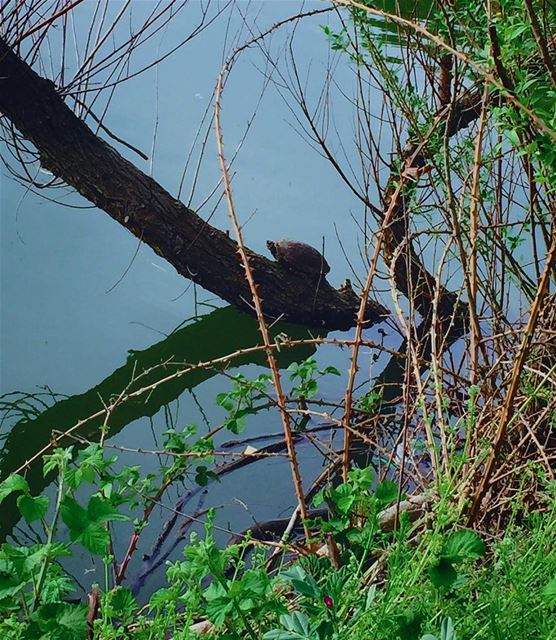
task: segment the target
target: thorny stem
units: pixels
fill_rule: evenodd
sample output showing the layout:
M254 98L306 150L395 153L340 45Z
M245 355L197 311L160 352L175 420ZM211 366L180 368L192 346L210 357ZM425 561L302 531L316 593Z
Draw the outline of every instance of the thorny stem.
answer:
M274 356L271 339L262 309L261 301L246 252L242 233L235 210L224 152L223 134L221 124L221 100L225 79L238 52L236 51L228 59L223 66L217 80L215 96L215 127L218 156L223 178L223 182L229 214L238 246L238 251L245 271L245 275L250 288L260 331L263 339L266 354L277 398L277 405L281 415L294 487L298 502L306 539L310 539L310 532L307 524L308 514L302 485L302 481L292 434L291 423L282 386L280 373Z

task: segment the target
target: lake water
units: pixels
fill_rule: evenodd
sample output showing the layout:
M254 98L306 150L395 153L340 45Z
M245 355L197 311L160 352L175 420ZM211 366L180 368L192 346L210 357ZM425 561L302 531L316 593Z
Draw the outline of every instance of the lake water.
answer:
M29 191L3 170L1 182L1 351L0 388L5 404L28 393L35 412L25 416L9 410L2 425L4 449L0 457L0 476L4 477L48 442L53 429L62 431L101 408L100 400L121 391L130 379L135 361L143 369L170 358L192 362L219 357L260 342L255 322L182 278L167 263L106 215L66 189L46 192L51 201ZM266 254L266 239L294 238L320 247L324 236L331 283L337 286L352 273L338 242L338 235L359 277L366 273L358 244L361 240L355 219L362 221L361 206L328 162L312 149L300 133L299 112L283 89L280 74L292 73L287 46L295 28L291 25L275 32L267 43L280 68L272 70L261 50L255 47L241 57L231 73L223 99L223 123L227 157L233 156L256 109L256 115L233 166L233 190L248 247ZM249 39L249 28L262 30L299 10L297 1L234 3L201 34L158 65L117 88L105 122L112 131L150 156L147 162L115 142L110 143L176 195L191 146L197 158L203 141L193 142L211 98L223 57L237 44ZM226 377L205 371L186 378L113 416L109 444L132 448L160 449L163 430L197 422L201 432L220 423L224 413L215 405L216 394L230 388ZM218 485L210 485L204 504L220 506L217 523L238 532L256 521L289 516L295 503L287 460L278 458L239 469ZM331 51L321 25L338 23L333 12L297 22L293 43L299 75L304 79L310 103L318 101L330 67L335 70L330 90L330 127L336 127L349 161L357 162L351 106L340 94L353 91L353 68ZM138 69L180 41L198 19L201 3L191 3L135 55L132 68ZM212 130L198 177L190 166L180 196L187 202L196 180L190 203L196 210L220 179ZM280 354L281 366L314 354L320 364L346 369L349 351L325 346ZM137 574L143 553L148 553L169 511L160 509L144 534L129 575ZM278 415L264 412L250 418L247 435L280 432ZM306 484L322 467L322 458L317 449L305 444L300 450ZM341 400L346 378L324 378L319 395L330 401ZM144 473L159 465L156 456L119 452L122 463L140 464ZM83 39L95 4L82 4L75 14L75 32ZM268 371L259 355L245 361L240 370L249 377ZM78 581L94 566L85 552L71 566ZM218 228L230 229L225 207L220 203L209 221ZM131 23L139 25L154 3L134 2ZM191 484L173 487L163 502L172 508ZM3 535L9 534L17 520L15 512L3 508ZM161 571L147 578L146 592L164 583ZM307 329L281 326L292 337L308 336ZM85 437L95 438L99 421L81 430ZM214 197L199 213L208 218L216 201ZM119 556L127 545L127 534L116 541ZM370 368L369 353L363 352L362 369ZM108 11L117 14L122 4L108 4ZM39 473L32 476L37 490L42 487ZM323 6L319 2L307 2L304 10ZM381 341L375 327L368 332L369 337ZM273 79L261 96L269 71ZM230 433L219 436L218 442L235 437ZM182 542L169 557L179 557ZM392 347L400 341L390 336Z

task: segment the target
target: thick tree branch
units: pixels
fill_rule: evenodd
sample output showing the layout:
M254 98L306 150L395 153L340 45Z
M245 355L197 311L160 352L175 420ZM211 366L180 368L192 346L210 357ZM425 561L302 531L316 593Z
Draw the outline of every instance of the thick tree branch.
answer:
M57 93L53 83L40 77L11 51L4 41L0 38L0 112L38 149L42 165L116 220L172 264L178 272L237 307L251 313L251 295L237 251L237 244L225 233L209 225L95 134L69 108ZM354 325L359 302L357 296L349 289L336 290L323 279L319 284L304 274L291 271L253 252L247 251L263 303L264 313L271 318L282 318L296 323L333 329L346 329ZM380 321L388 313L380 304L369 301L366 319L370 324Z

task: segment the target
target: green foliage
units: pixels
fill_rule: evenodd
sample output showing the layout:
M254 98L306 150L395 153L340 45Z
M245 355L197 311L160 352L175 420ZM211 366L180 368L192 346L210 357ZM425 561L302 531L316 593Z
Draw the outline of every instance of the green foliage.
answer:
M485 547L483 542L475 532L467 530L461 530L452 534L444 541L441 552L436 560L429 569L429 577L432 583L438 588L444 587L449 588L455 583L459 576L454 566L468 560L474 560L479 559L485 555Z
M261 374L254 380L249 380L242 374L237 374L231 377L232 383L232 388L229 392L218 394L216 400L217 404L225 409L229 413L224 422L225 428L235 434L241 433L245 428L247 416L256 413L255 404L259 400L267 398L267 392L271 377L267 374Z
M330 509L330 515L325 521L317 518L317 526L323 533L335 533L342 542L348 541L354 544L369 545L371 540L380 534L378 522L378 512L397 499L398 493L398 486L390 480L386 480L378 484L372 493L373 476L372 469L368 467L363 469L352 469L348 474L348 481L326 489L318 493L312 502L316 507L326 502Z
M329 366L320 370L314 358L308 358L300 363L292 363L287 369L290 375L290 381L297 381L296 385L292 387L290 395L294 397L309 399L315 396L318 392L318 378L327 375L341 376L340 372L335 367Z
M204 616L213 624L213 638L309 639L313 640L412 639L417 640L501 637L518 640L526 628L530 637L553 638L551 620L556 602L556 552L553 547L553 535L556 525L556 501L549 502L542 519L533 514L522 527L509 530L503 541L492 545L487 563L485 543L477 534L440 515L446 509L440 504L434 526L412 538L402 517L396 534L383 533L377 523L380 511L398 499L398 485L387 480L377 484L370 468L350 470L348 481L323 490L315 502L329 504L330 518L319 523L324 534L334 536L343 566L334 570L328 559L309 556L283 568L275 577L266 568L267 552L256 552L247 560L251 540L221 548L213 535L215 511L208 513L204 536L192 534L182 560L167 565L167 585L153 593L147 606L141 608L127 587L107 584L101 592L100 615L95 622L95 638L102 640L159 638L170 632L174 638L192 638L188 626ZM86 606L66 602L75 587L58 562L80 545L96 556L107 560L108 527L130 521L120 510L131 502L122 487L143 486L134 473L111 472L112 459L106 459L96 448L83 455L96 475L92 484L89 474L67 474L72 461L66 450L58 450L46 462L58 467L58 487L66 488L41 516L40 521L50 517L45 530L55 532L58 509L69 539L25 546L5 544L0 548L0 634L9 640L20 638L82 638L86 629ZM86 500L73 496L65 477L82 487L109 482L119 497L112 500L96 491ZM3 498L13 493L29 494L24 478L13 476L0 486ZM378 559L382 556L386 579L367 584Z

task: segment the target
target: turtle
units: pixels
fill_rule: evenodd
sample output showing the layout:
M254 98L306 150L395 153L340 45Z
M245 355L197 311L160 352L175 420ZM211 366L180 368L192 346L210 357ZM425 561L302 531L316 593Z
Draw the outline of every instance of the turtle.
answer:
M266 244L270 252L278 263L292 270L317 276L326 274L330 271L330 267L322 254L315 248L305 243L297 241L289 240L272 241L268 240Z

